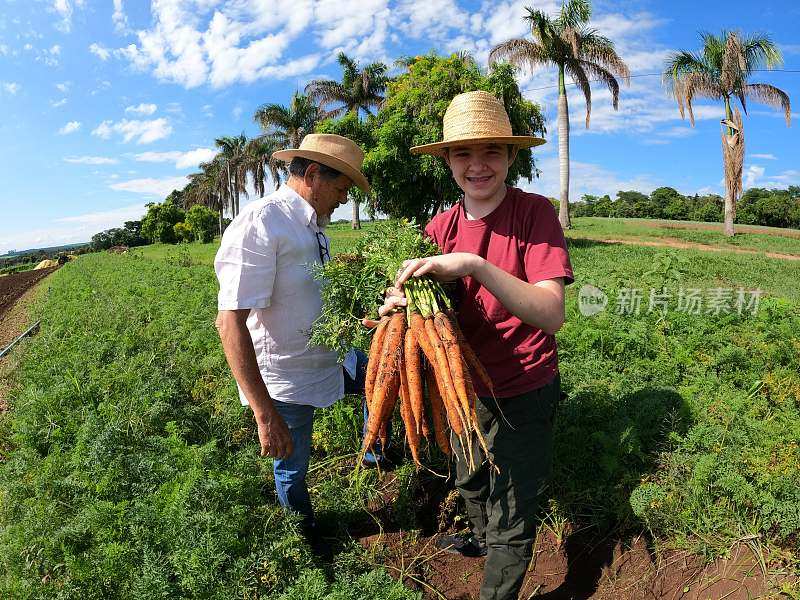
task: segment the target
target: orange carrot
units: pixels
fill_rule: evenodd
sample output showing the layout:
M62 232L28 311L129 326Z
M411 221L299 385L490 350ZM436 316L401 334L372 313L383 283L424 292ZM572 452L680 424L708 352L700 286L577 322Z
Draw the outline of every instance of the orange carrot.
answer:
M453 413L457 414L460 418L461 423L457 424L450 420L451 427L456 431L460 428L461 424L467 425L467 421L455 391L447 359L447 355L442 342L439 337L432 319L425 319L425 329L429 340L435 351L435 360L434 364L440 387L441 394L450 419Z
M431 409L431 416L434 428L434 433L437 444L444 454L449 456L451 452L449 440L446 430L445 413L445 409L438 387L435 375L432 369L427 369L425 373L426 382Z
M391 317L384 340L383 349L383 354L375 381L364 443L364 448L370 447L379 435L381 425L390 417L397 399L397 395L400 385L400 371L405 325L405 316L401 311Z
M405 368L401 368L400 412L406 431L406 438L415 463L420 464L419 457L419 435L410 402L409 388L409 384Z
M370 411L370 407L374 385L382 355L383 344L388 324L390 320L389 316L384 316L378 324L373 336L370 346L365 384L365 397L367 405L367 410Z
M423 400L423 387L419 349L413 330L409 329L405 333L404 350L404 357L405 371L408 389L408 401L412 411L418 434L426 428Z
M411 322L410 326L414 333L416 341L422 350L429 363L432 365L436 365L436 355L434 347L430 343L425 327L425 319L417 312L412 312L411 317Z
M457 318L454 313L450 310L450 321L452 325L462 353L469 368L475 372L481 381L494 396L494 388L493 383L485 368L477 357L473 349L466 339L458 324Z
M447 316L441 312L437 312L434 318L434 324L446 351L449 366L455 391L461 404L464 415L470 415L470 398L467 392L462 355L451 323Z

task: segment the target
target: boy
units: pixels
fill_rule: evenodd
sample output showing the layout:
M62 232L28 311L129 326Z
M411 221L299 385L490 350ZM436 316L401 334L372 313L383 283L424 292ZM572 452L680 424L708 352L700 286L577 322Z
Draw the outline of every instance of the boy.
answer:
M449 210L434 217L424 231L443 250L439 256L406 261L395 287L390 289L381 314L406 304L401 287L408 278L427 274L444 281L459 280L458 321L463 332L492 379L496 401L478 378L472 378L479 398L476 408L479 424L499 473L487 467L474 444L477 469L471 473L463 459L456 459L456 486L465 502L472 529L471 537L445 536L438 541L438 547L467 556L486 556L480 600L516 599L530 560L536 529L535 517L551 471L554 414L561 393L555 334L564 322L564 286L574 281L563 233L549 199L505 185L505 178L518 150L545 143L541 138L513 135L507 113L499 100L485 91L456 95L444 115L444 141L412 148L412 152L438 155L445 159L465 197ZM455 457L464 455L456 436L452 437Z

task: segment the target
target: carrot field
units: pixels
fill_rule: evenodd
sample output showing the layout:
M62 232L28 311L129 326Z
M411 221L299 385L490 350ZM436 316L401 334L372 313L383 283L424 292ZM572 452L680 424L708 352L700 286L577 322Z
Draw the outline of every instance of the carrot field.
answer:
M64 266L47 280L51 291L30 310L42 323L40 334L20 347L21 364L12 376L9 412L0 415L0 436L7 440L0 458L0 598L165 598L396 599L438 596L425 564L399 565L381 542L380 532L394 532L413 543L464 522L460 507L447 504L449 483L427 471L415 469L409 456L391 474L353 468L362 426L359 398L348 397L316 415L310 483L313 502L336 549L332 563L314 558L293 519L278 510L269 459L260 457L251 415L241 407L214 326L217 290L211 262L217 244L142 247L124 255L92 254ZM555 468L541 527L560 539L581 528L621 542L644 534L654 554L682 548L707 561L725 555L744 538L763 556L765 588L797 597L800 590L789 576L800 574L800 345L800 263L747 255L609 244L570 235L569 246L577 282L567 289L567 322L557 336L565 398L558 411ZM606 295L605 309L588 315L581 288L589 283ZM358 234L342 226L332 227L334 252L343 252ZM684 307L689 289L703 300L695 312ZM446 473L447 465L434 457L427 461L438 473ZM402 449L402 428L397 426L395 444Z

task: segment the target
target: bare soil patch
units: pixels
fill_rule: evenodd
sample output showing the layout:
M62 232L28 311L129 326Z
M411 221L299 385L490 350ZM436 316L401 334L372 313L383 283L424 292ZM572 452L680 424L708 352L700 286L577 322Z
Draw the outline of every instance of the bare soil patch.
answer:
M642 221L641 224L657 228L674 229L701 230L723 232L723 224L707 223L681 222L673 222L653 220L649 221ZM762 226L741 224L735 224L735 230L745 233L759 233L800 239L800 230L794 229Z
M36 291L36 284L59 267L35 271L29 271L0 278L0 349L4 348L31 325L28 308ZM8 409L7 399L10 385L9 376L15 367L16 359L13 351L0 359L0 414ZM2 460L2 448L0 444L0 460Z
M747 599L763 597L775 591L780 582L775 577L763 572L758 558L746 544L740 544L732 550L730 557L707 564L699 557L683 551L667 551L656 558L642 535L627 542L593 538L581 533L572 534L560 542L549 530L541 531L535 547L535 553L519 595L520 599L534 598L552 600L666 600ZM485 558L466 558L436 550L434 536L419 537L409 533L392 532L369 536L358 540L367 548L377 545L385 559L384 565L392 576L421 591L426 599L478 600Z
M42 279L57 269L57 267L43 269L23 272L0 277L0 320L4 315L25 292L32 287Z
M800 260L800 255L787 254L740 248L732 246L714 246L703 244L684 241L672 238L664 238L660 241L648 241L636 239L616 239L585 237L575 238L577 239L590 239L594 241L604 243L656 247L666 247L716 252L729 252L739 254L743 254L756 255L779 259L796 261Z
M552 530L541 527L534 548L534 554L520 593L519 599L576 600L731 600L760 598L774 594L782 583L796 582L796 578L781 574L780 564L770 565L769 558L760 554L754 540L744 539L732 548L728 557L709 563L700 557L685 551L667 550L656 553L646 535L620 536L617 531L603 536L593 531L575 531L568 524L558 538ZM464 557L437 550L435 541L441 533L453 533L466 524L458 508L458 495L443 480L435 478L426 481L407 498L411 508L420 519L417 524L422 528L412 531L404 530L397 521L396 483L392 474L384 475L384 492L369 506L375 521L350 529L349 533L385 567L391 575L410 587L420 590L427 600L478 600L485 559Z

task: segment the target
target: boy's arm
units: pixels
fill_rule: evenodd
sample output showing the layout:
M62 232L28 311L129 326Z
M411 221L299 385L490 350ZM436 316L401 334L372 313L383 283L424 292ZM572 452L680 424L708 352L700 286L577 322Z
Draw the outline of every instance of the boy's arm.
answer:
M507 310L526 324L538 328L551 335L557 332L563 324L565 319L564 296L564 282L562 277L544 280L534 283L528 283L504 271L475 254L457 252L442 255L411 260L404 263L404 269L398 278L394 289L390 288L389 296L381 310L383 314L394 307L405 305L405 299L391 293L399 291L403 283L413 276L417 277L428 274L438 279L447 281L469 276L477 280L498 299Z

